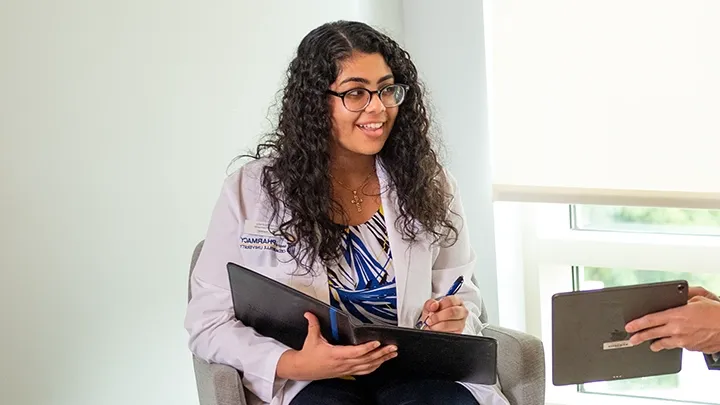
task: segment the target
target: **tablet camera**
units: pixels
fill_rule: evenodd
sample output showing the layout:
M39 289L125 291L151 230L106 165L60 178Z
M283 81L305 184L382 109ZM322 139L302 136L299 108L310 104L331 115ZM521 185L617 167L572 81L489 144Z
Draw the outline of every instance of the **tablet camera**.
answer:
M684 292L685 288L685 286L681 284L680 283L677 287L678 293L682 294Z

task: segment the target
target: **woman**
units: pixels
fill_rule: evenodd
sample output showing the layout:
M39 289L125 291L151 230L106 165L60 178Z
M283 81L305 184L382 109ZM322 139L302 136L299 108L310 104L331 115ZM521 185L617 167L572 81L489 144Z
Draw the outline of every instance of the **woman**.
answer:
M337 22L323 25L309 33L302 41L290 65L277 128L257 150L255 158L227 179L211 219L206 241L191 280L192 295L186 320L191 349L197 356L211 362L227 364L243 371L243 382L251 403L292 404L393 404L398 403L507 405L498 387L434 381L403 380L401 376L383 374L379 366L395 357L396 348L371 342L357 346L332 346L318 332L316 317L307 313L308 332L303 349L298 352L260 335L234 318L225 264L238 263L339 308L360 321L412 327L419 318L427 318L430 330L480 335L480 295L471 280L475 262L454 180L442 169L432 149L428 133L429 122L415 66L395 41L359 22ZM455 296L437 300L461 274L467 281ZM268 238L272 241L258 246L252 235Z

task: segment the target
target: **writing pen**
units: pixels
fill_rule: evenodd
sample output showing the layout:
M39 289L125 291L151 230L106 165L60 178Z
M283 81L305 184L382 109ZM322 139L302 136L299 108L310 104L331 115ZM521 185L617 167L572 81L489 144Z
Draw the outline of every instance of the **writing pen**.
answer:
M462 275L457 278L448 291L444 297L455 295L459 290L461 288L464 281L464 277ZM430 316L430 314L422 321L422 313L415 325L415 329L423 329L428 325L426 323Z

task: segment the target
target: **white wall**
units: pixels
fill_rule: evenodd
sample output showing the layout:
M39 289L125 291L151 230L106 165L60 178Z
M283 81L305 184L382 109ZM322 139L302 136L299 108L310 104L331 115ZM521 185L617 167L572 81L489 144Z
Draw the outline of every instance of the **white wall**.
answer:
M404 25L403 0L358 0L358 9L359 19L368 22L376 29L388 35L402 45L404 37Z
M484 37L483 28L483 2L476 0L456 0L448 3L430 0L404 0L403 5L403 16L404 40L407 48L428 88L436 121L442 132L449 167L458 181L467 215L472 244L478 255L477 271L481 290L491 322L498 323L498 284L496 266L494 224L491 191L489 140L487 116Z
M159 0L99 1L5 0L0 7L0 264L2 279L0 283L0 403L21 405L118 405L197 404L190 357L182 324L185 309L187 268L193 246L202 237L228 163L237 153L254 144L256 135L266 126L265 115L294 49L307 31L327 20L359 18L361 8L356 1L223 1L203 2Z
M372 1L216 1L207 3L163 0L117 2L68 0L64 2L9 0L0 5L0 285L0 403L30 405L197 404L194 378L182 322L185 310L187 266L193 246L202 237L230 159L257 143L257 135L269 127L265 118L293 52L303 35L321 23L337 19L363 19L406 42L430 86L449 147L452 168L460 181L480 262L482 289L492 317L496 312L491 206L486 195L484 147L485 138L481 15L470 1L462 16L430 2ZM469 34L468 42L454 45L451 26ZM448 57L461 62L451 70Z

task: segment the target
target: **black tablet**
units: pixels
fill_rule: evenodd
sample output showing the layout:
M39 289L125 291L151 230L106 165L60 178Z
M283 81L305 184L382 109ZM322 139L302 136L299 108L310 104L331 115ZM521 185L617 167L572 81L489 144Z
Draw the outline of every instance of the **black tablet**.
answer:
M676 349L652 352L649 341L633 347L629 342L630 335L624 331L628 322L648 314L684 305L688 302L688 283L683 280L643 284L594 290L559 293L552 296L552 364L553 384L557 386L624 379L675 373L681 371L682 349Z

